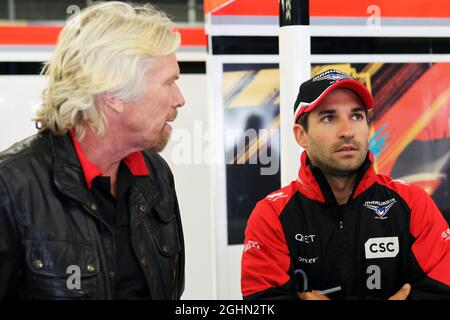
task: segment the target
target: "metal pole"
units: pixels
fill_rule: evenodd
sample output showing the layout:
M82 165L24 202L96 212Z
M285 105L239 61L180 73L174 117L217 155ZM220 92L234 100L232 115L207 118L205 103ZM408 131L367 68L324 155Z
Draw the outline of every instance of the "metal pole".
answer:
M15 0L8 0L8 16L9 20L14 20L16 19L15 12Z
M296 179L300 163L300 154L302 149L295 140L293 132L294 118L294 112L293 108L300 84L310 78L311 60L310 30L309 23L309 0L280 0L280 20L279 43L280 71L280 136L281 182L282 186L287 184Z
M192 24L196 22L196 1L194 0L188 0L188 22Z

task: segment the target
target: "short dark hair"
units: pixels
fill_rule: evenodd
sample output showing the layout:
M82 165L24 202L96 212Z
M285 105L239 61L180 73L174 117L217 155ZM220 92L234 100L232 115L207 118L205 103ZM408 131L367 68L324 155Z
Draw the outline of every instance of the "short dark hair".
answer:
M305 131L306 133L308 130L308 118L309 112L308 112L300 115L297 121L297 124L301 125ZM367 123L369 124L370 122L368 111L365 107L364 110L366 118Z
M308 119L309 111L308 113L304 113L300 115L297 121L297 123L303 127L306 133L308 130Z

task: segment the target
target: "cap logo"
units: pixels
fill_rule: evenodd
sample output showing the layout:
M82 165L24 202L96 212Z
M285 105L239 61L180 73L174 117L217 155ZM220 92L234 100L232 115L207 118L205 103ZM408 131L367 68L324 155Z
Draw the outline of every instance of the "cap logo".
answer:
M350 76L346 74L336 70L329 70L325 72L321 74L320 74L312 79L313 82L323 80L338 80L351 78Z

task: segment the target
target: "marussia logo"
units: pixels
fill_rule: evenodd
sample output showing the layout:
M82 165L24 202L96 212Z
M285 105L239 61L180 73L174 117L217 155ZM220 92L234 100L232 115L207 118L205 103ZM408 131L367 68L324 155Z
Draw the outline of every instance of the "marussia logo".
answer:
M313 78L312 82L323 80L338 80L351 78L350 76L346 75L346 74L336 70L328 70L328 71L321 74Z
M366 201L364 204L365 207L372 210L377 214L376 219L387 219L386 215L391 207L397 202L395 198L385 201L382 202L378 201Z
M260 246L258 242L256 242L258 241L248 240L246 244L244 246L244 253L250 250L251 249L258 249L259 251L260 247Z
M275 201L279 199L280 198L288 197L288 195L283 193L284 192L275 192L277 193L273 193L267 196L267 199L273 201Z

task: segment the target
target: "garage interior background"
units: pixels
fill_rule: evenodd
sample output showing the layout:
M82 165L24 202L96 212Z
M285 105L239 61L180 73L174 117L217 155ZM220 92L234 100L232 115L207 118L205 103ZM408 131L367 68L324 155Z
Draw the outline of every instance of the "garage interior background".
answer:
M186 99L186 104L179 114L172 139L163 154L173 170L184 224L186 244L186 289L182 299L240 299L240 260L245 223L255 203L267 194L295 178L300 150L288 139L292 104L279 93L286 80L286 65L299 75L290 85L296 91L300 80L331 66L351 74L367 85L374 95L376 107L372 115L370 148L375 154L377 171L418 185L430 193L448 220L450 216L450 22L450 3L445 0L398 0L353 0L343 3L330 0L309 0L309 25L303 29L308 34L290 35L292 50L300 52L306 48L307 54L299 59L289 59L282 37L286 37L279 25L279 7L296 1L263 0L255 6L254 0L159 0L151 2L172 15L182 36L182 45L177 53L181 69L180 87ZM36 132L31 117L40 104L40 95L46 80L39 75L42 63L49 58L62 26L70 14L97 1L67 0L1 0L0 9L0 150L5 149L15 142Z

